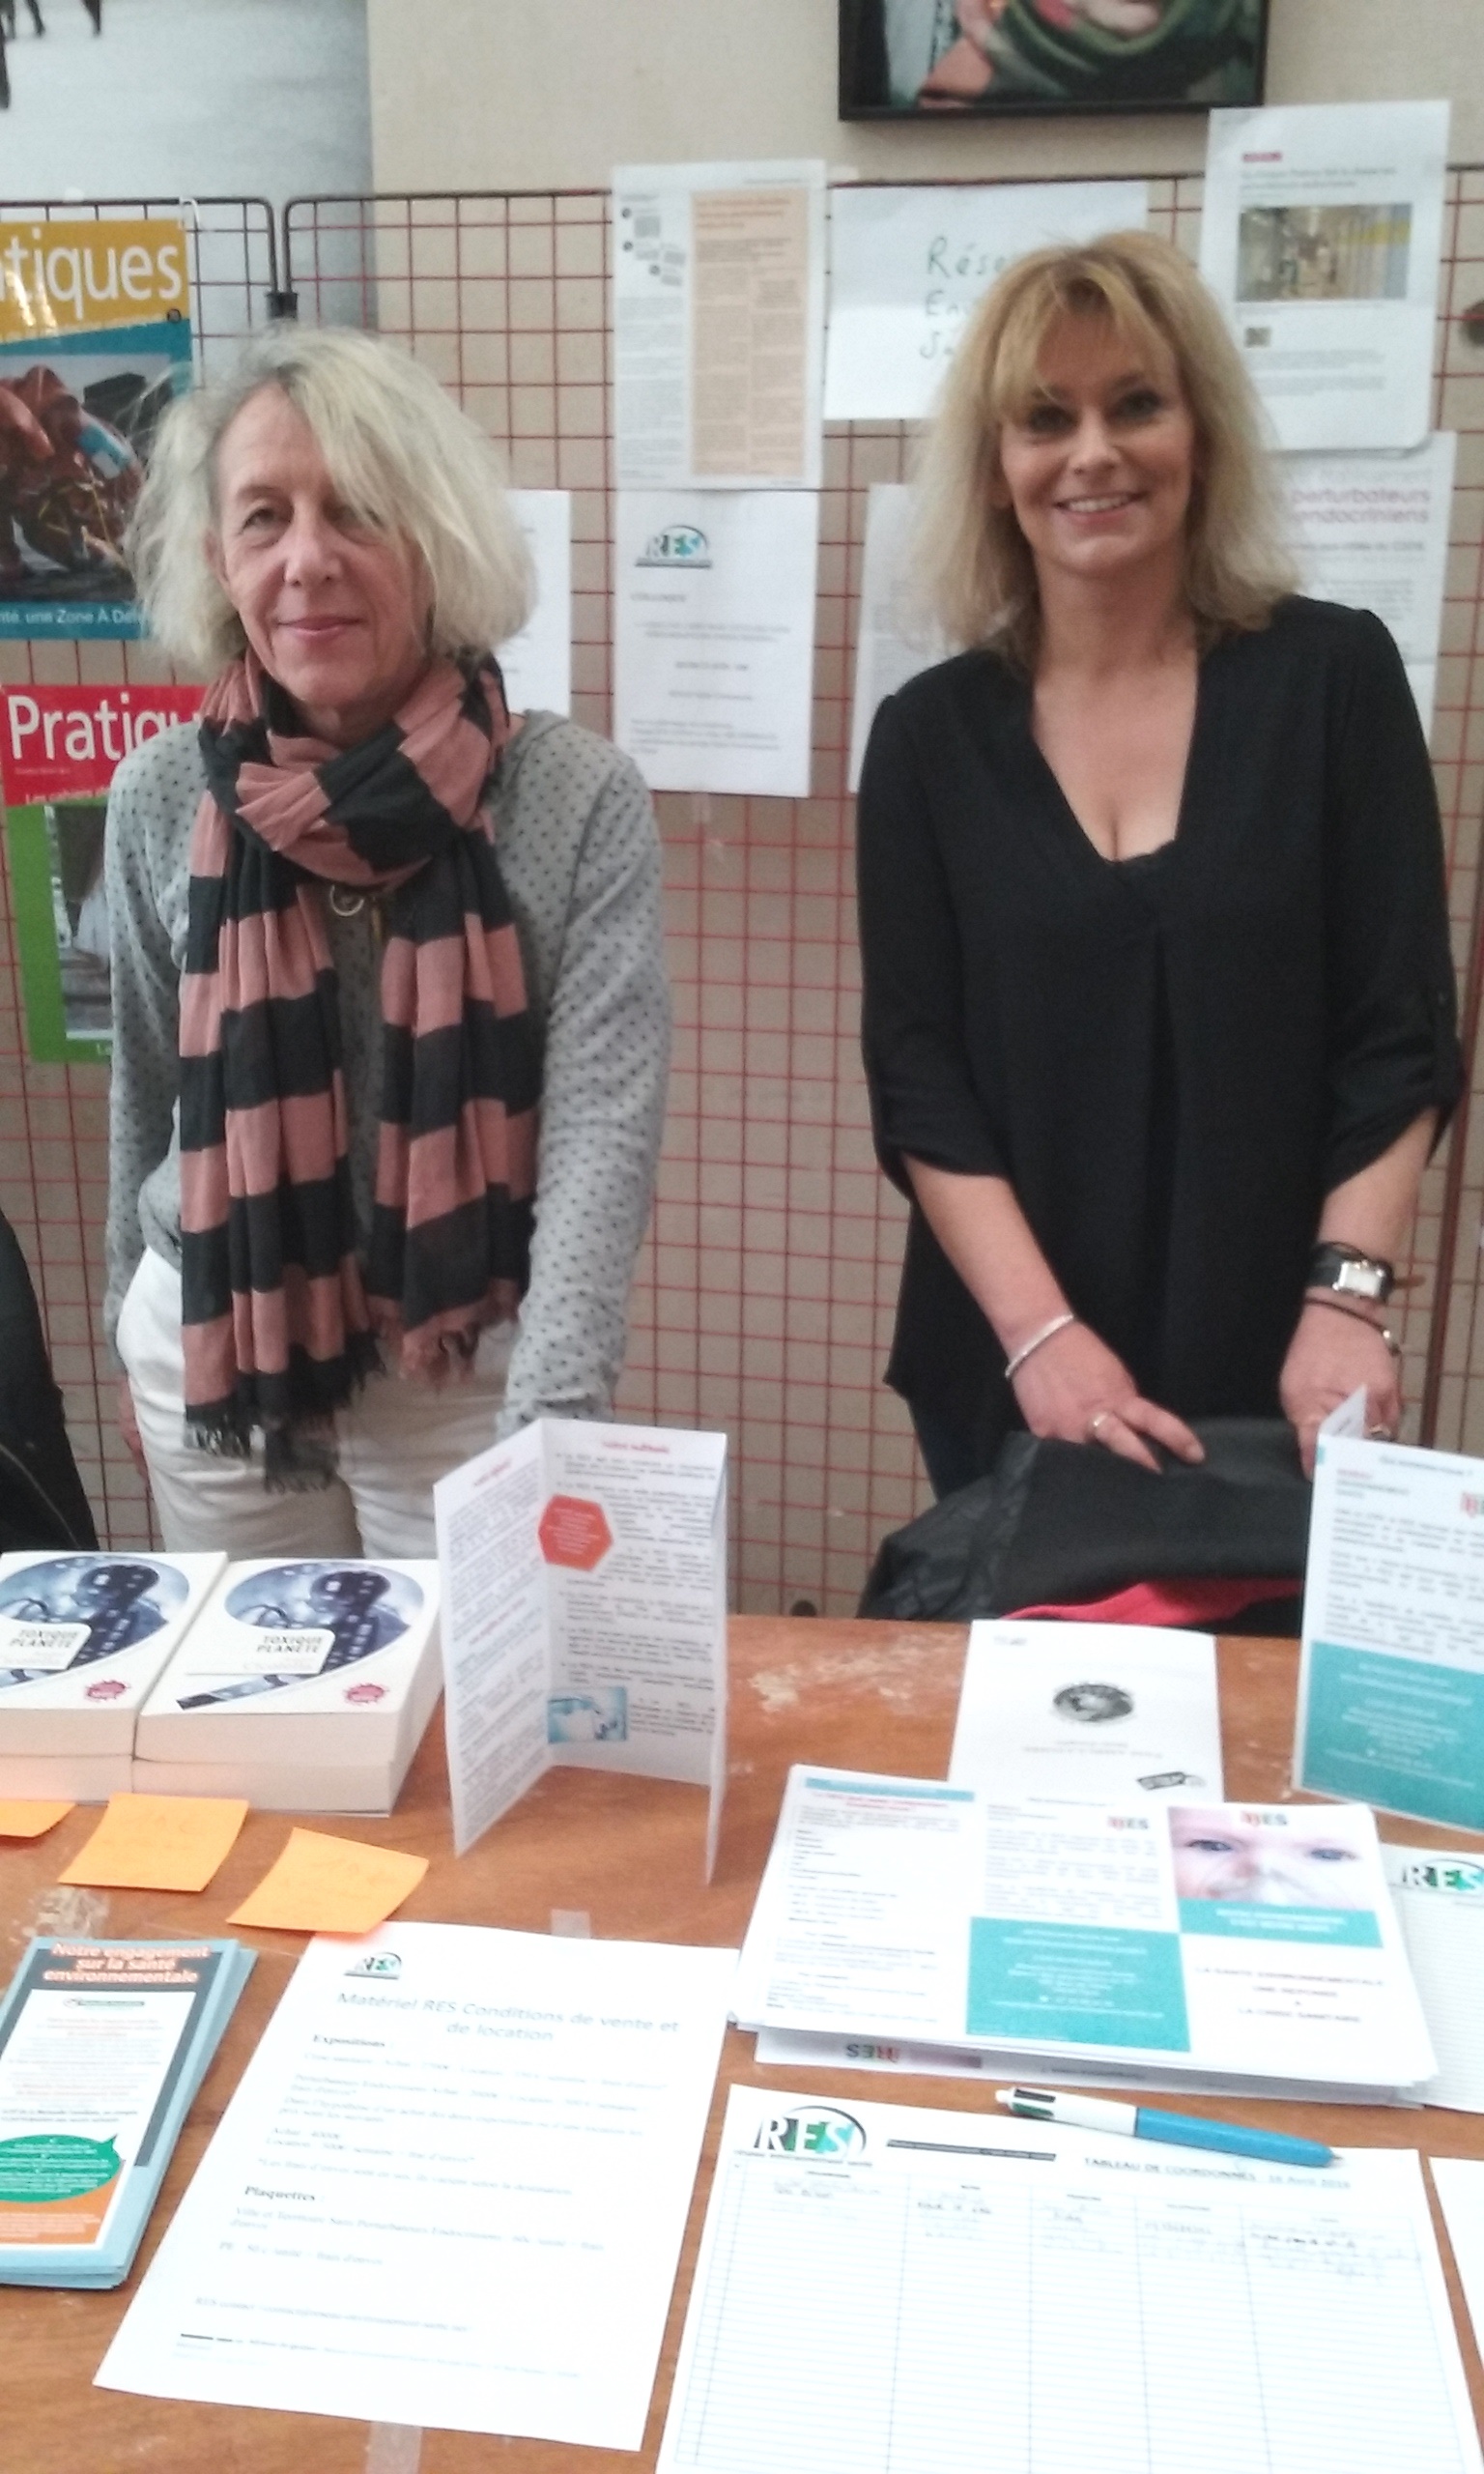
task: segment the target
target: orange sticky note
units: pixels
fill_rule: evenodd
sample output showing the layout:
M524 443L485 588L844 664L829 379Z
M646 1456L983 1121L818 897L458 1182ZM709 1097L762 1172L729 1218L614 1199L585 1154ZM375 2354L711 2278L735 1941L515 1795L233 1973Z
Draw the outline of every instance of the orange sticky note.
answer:
M71 1801L0 1798L0 1837L29 1839L38 1837L56 1826L74 1806Z
M228 1921L235 1925L349 1935L365 1934L389 1916L419 1883L428 1868L428 1859L296 1827L275 1863Z
M69 1884L200 1891L209 1884L234 1844L249 1807L245 1799L121 1794L112 1797L95 1832L58 1880Z

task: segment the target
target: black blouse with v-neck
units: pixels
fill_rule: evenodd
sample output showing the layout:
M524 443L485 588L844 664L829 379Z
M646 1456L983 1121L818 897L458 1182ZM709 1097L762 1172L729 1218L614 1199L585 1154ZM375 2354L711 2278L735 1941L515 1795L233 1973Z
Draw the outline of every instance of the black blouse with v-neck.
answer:
M952 1171L1007 1176L1073 1309L1126 1362L1143 1393L1184 1415L1272 1414L1324 1194L1377 1158L1424 1108L1451 1109L1461 1085L1438 811L1425 742L1394 642L1374 616L1293 597L1262 631L1226 638L1203 659L1176 840L1138 861L1106 861L1079 824L1032 734L1030 682L994 654L974 651L922 674L880 707L868 751L858 808L865 1057L879 1157L906 1193L903 1154ZM994 1335L913 1206L888 1379L915 1405L973 1431L983 1466L1018 1416Z

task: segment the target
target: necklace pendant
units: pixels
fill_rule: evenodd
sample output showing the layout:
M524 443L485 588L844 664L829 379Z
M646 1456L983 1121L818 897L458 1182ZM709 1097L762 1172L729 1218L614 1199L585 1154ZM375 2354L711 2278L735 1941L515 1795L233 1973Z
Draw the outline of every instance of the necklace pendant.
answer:
M365 906L366 898L365 893L333 881L329 888L329 902L331 909L339 918L348 919L357 916Z

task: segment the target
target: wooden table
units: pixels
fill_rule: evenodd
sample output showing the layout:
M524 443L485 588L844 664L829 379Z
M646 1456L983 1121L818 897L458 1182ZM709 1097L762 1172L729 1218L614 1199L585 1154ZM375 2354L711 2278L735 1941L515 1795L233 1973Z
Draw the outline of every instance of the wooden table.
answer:
M430 1871L402 1913L411 1917L545 1931L589 1927L596 1936L718 1944L741 1942L790 1764L802 1759L933 1778L946 1770L966 1635L958 1626L741 1618L731 1622L731 1769L716 1880L702 1885L703 1801L699 1790L568 1770L551 1774L462 1861L452 1856L441 1734L429 1732L394 1819L326 1826L431 1856ZM324 2418L151 2400L97 2390L90 2384L112 2333L302 1949L301 1936L256 1933L257 1967L182 2138L129 2286L107 2295L0 2289L0 2466L5 2474L632 2474L655 2461L728 2082L785 2087L797 2075L756 2069L752 2038L729 2030L642 2456L430 2431L421 2438ZM81 1809L41 1843L0 1851L0 1981L7 1981L32 1933L52 1931L136 1938L222 1932L224 1918L279 1851L291 1823L255 1812L212 1888L202 1896L56 1889L56 1876L94 1825ZM1297 1657L1294 1644L1233 1639L1220 1647L1227 1794L1271 1803L1286 1797ZM1239 2110L1340 2144L1416 2145L1437 2155L1484 2156L1484 2119L1455 2113L1245 2103ZM824 2085L846 2095L982 2112L989 2094L981 2083L832 2071ZM1484 2409L1484 2374L1452 2284L1476 2414ZM1455 1843L1459 1834L1384 1822L1384 1834L1420 1843Z

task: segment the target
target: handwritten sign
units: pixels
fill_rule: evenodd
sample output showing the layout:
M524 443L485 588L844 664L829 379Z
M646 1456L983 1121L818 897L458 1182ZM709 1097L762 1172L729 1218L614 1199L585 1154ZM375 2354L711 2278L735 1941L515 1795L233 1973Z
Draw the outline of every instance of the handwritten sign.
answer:
M831 192L831 274L824 409L826 419L920 419L927 416L971 310L1006 267L1028 252L1047 245L1082 243L1109 231L1143 227L1147 217L1147 186L1140 181L901 188L838 187Z

